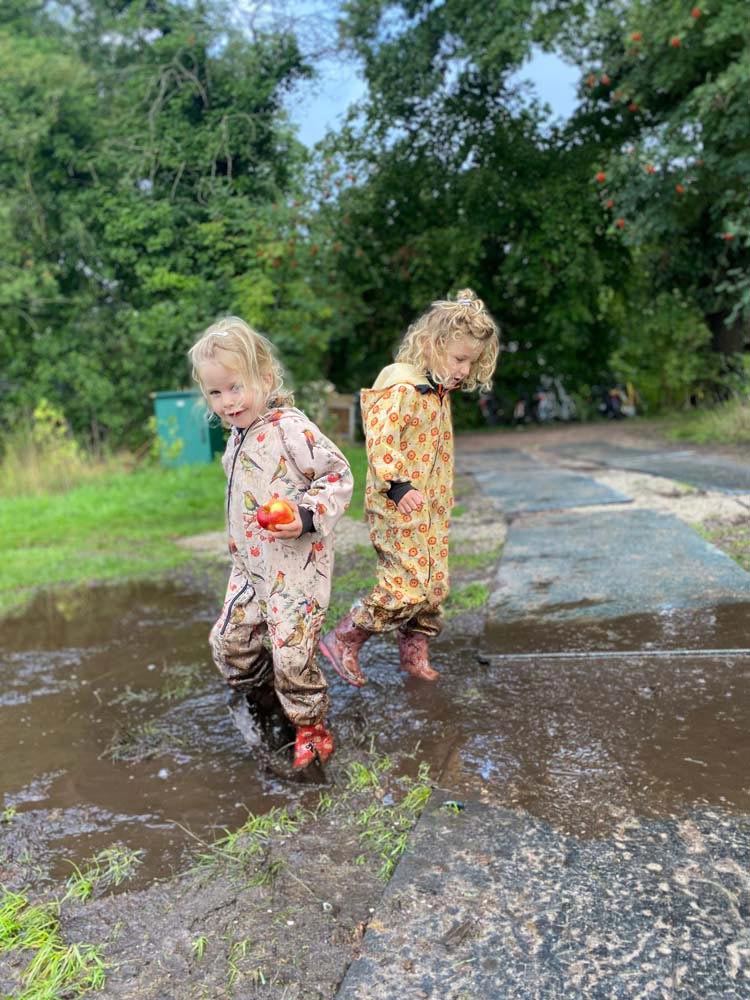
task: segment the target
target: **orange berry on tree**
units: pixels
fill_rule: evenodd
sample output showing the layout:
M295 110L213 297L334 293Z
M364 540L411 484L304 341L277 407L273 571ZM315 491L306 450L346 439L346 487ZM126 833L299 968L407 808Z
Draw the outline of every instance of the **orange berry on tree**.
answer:
M722 234L722 239L725 241L730 242L735 239L734 238L734 234L732 233L727 232Z
M637 112L639 107L637 103L633 102L632 102L628 104L628 109L632 112Z
M611 81L609 76L605 73L600 79L601 84L605 86L609 85Z
M679 48L681 45L681 39L676 36L671 38L670 42L670 46L674 48Z
M615 223L618 229L624 229L626 224L624 219L622 218L618 218Z
M614 202L612 199L608 199L610 200L607 200L606 205L607 209L612 209L614 206Z
M701 11L698 7L694 7L691 11L691 16L696 19L700 17L701 15Z
M684 194L685 192L685 187L681 184L677 184L675 187L676 192L679 194Z
M606 180L606 173L602 171L598 171L595 176L595 180L599 183L604 183Z
M636 31L630 34L630 40L633 42L640 42L642 39L642 32Z

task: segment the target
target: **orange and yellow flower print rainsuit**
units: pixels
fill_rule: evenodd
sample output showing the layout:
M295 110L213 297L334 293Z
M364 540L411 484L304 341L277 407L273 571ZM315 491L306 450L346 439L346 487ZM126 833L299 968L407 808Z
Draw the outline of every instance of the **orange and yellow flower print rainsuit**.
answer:
M373 633L397 628L434 637L442 630L442 605L449 592L448 553L450 513L453 503L453 437L449 394L431 383L426 373L413 365L397 363L384 368L372 388L360 393L369 464L366 489L365 508L371 539L378 557L377 582L370 595L352 609L352 620L356 625ZM426 501L419 511L404 515L397 509L397 501L387 496L396 484L409 484L422 493Z

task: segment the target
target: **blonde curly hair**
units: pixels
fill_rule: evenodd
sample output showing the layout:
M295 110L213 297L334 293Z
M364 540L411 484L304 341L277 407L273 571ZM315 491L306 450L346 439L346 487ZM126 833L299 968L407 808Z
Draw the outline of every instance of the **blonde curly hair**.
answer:
M192 378L200 387L206 401L210 403L200 376L200 368L208 362L216 362L238 374L246 388L252 391L252 398L259 401L256 417L265 410L272 399L276 405L293 405L293 395L284 388L284 372L270 341L237 316L228 316L220 319L206 329L189 351L188 356L192 365ZM222 419L222 424L228 428L229 423Z
M500 348L498 326L484 304L471 289L460 289L454 300L436 300L408 329L397 352L396 361L408 363L424 369L429 368L432 376L439 383L445 383L448 377L440 371L441 359L445 354L448 344L465 336L484 345L462 386L466 390L479 389L484 392L490 390Z

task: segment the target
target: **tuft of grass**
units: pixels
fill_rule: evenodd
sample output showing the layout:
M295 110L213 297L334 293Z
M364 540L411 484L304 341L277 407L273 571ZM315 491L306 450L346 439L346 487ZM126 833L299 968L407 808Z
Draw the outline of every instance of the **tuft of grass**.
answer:
M61 936L59 923L60 901L32 904L24 893L16 893L4 890L0 902L0 953L16 951L31 951L36 952L21 975L22 992L15 995L17 1000L56 1000L63 997L78 997L90 991L101 989L105 983L105 967L100 948L80 943L67 945Z
M244 867L248 862L257 860L258 856L266 853L270 842L274 836L295 833L300 827L300 818L290 815L285 808L274 807L267 814L257 815L250 813L245 823L235 831L226 830L223 837L208 845L208 852L198 855L198 865L203 866L213 866L222 862L235 866Z
M483 606L489 598L489 589L484 583L474 582L451 592L446 603L446 611L449 616L467 611L475 610Z
M409 834L429 799L432 789L429 779L429 765L421 763L416 781L405 777L400 780L407 788L404 798L392 805L384 805L385 791L380 785L379 776L390 768L385 766L368 768L368 785L361 785L362 775L360 771L350 777L350 789L369 787L375 792L375 800L355 817L355 823L360 829L360 839L363 845L376 853L380 861L379 877L386 881L390 878L407 846Z
M489 568L499 561L502 553L502 545L497 548L482 552L456 553L451 553L449 557L450 568L452 573L458 570L470 571Z
M73 864L74 873L68 878L63 902L69 899L86 900L92 897L95 888L103 888L120 885L126 878L130 877L141 860L144 852L140 850L133 851L121 845L113 845L112 847L102 850L85 864L82 869Z
M699 443L746 444L750 443L750 402L746 399L734 399L707 409L696 410L678 417L671 417L667 419L666 435L672 439Z
M130 729L117 731L108 746L100 755L116 761L142 761L171 750L182 745L182 740L173 733L165 726L153 721L148 721Z
M193 954L197 961L199 961L203 959L208 942L206 935L201 935L192 942L191 949Z

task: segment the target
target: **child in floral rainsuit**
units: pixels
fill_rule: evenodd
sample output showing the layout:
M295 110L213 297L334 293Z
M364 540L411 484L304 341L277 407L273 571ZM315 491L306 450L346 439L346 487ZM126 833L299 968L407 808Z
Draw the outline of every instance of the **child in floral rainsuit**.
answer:
M354 607L335 629L322 639L319 648L345 680L359 687L366 682L358 661L358 652L371 634L398 629L401 668L413 676L432 681L439 675L429 664L428 640L441 632L442 606L449 592L448 553L450 511L453 505L453 441L449 393L456 388L489 390L499 350L498 329L481 301L469 290L462 290L455 301L437 301L409 328L397 355L397 363L384 368L370 390L362 390L361 403L369 465L365 504L371 539L378 557L377 582L371 593Z
M231 687L258 700L271 688L296 730L294 767L304 767L316 758L325 761L333 751L333 739L323 723L328 706L327 683L316 661L317 642L329 601L333 562L332 529L349 505L353 487L351 471L343 455L300 410L294 408L283 388L281 369L269 342L237 317L227 317L210 327L190 350L194 376L211 408L231 430L223 461L227 476L226 515L232 565L223 610L211 632L210 643L216 665ZM265 530L258 525L258 508L275 497L289 501L295 516L293 522Z

